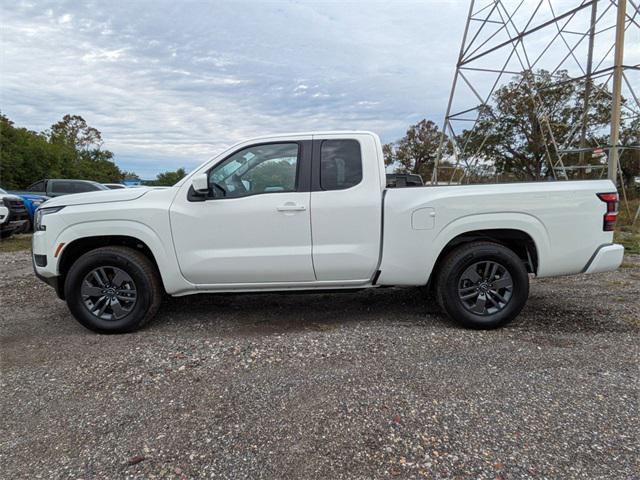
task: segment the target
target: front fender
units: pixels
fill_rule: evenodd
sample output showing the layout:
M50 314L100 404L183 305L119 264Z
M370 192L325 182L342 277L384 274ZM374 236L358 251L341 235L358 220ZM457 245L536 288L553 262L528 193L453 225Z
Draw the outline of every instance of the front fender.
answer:
M132 220L105 220L103 221L91 221L72 224L61 231L56 238L56 244L64 243L66 248L74 241L91 237L114 236L123 236L135 238L146 245L153 254L166 291L170 294L192 289L193 285L185 280L180 273L170 237L165 244L155 231L148 226L140 222ZM57 275L59 273L59 261L55 266Z

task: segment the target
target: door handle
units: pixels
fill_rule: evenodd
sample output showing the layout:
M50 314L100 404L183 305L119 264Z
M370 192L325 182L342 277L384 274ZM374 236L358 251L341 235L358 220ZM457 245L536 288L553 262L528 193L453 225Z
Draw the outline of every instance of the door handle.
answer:
M277 211L283 212L300 211L305 211L306 207L303 205L298 205L292 202L288 202L283 205L277 207Z

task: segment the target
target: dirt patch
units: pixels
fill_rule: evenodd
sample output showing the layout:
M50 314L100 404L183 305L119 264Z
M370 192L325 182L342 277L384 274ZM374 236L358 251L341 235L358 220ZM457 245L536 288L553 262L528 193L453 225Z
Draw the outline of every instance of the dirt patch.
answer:
M145 331L119 336L95 335L79 326L51 288L34 278L28 252L0 253L0 327L2 406L0 456L6 478L378 478L631 478L638 472L638 339L640 311L640 256L626 256L624 269L612 273L532 281L530 301L520 317L505 329L487 332L461 329L444 317L422 289L388 289L345 294L200 295L166 300L157 319Z

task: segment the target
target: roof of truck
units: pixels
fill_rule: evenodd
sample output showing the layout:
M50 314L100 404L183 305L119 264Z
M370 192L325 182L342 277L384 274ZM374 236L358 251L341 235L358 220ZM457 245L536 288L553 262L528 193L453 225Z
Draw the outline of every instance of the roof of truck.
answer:
M257 139L266 138L282 137L303 136L312 136L335 135L348 135L363 134L376 136L378 135L371 131L357 130L330 130L328 131L315 131L297 132L277 133L248 138L242 141L249 141Z

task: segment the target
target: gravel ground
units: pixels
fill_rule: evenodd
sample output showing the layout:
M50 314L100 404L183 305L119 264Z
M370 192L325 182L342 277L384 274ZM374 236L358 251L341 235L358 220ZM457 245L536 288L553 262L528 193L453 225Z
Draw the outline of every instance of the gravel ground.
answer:
M516 323L492 333L462 330L448 321L424 296L422 289L389 289L348 294L215 296L205 295L167 300L155 322L142 332L118 336L99 336L80 327L48 286L34 279L27 252L0 253L0 318L2 347L0 465L2 478L346 478L456 478L501 479L543 478L626 479L640 477L639 388L640 256L628 256L620 272L533 281L530 301Z

